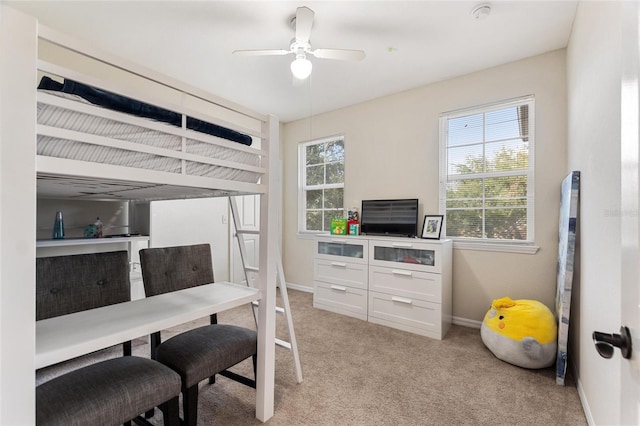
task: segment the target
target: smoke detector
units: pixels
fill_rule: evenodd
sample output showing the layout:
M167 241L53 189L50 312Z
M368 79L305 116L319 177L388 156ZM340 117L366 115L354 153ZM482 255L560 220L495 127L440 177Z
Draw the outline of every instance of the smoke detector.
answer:
M483 3L475 6L471 11L471 16L473 16L473 18L477 20L481 20L485 19L490 15L491 11L491 4L487 3Z

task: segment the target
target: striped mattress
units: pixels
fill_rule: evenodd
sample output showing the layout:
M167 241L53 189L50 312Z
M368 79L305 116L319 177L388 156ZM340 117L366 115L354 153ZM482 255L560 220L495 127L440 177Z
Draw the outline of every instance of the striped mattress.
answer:
M91 114L72 110L38 101L37 114L39 124L74 131L85 134L94 135L182 153L182 137L176 135ZM58 138L39 134L37 138L37 155L144 169L181 174L183 159L131 150ZM217 137L207 135L202 137L204 141L186 138L184 152L208 158L229 161L241 165L260 166L260 155L240 149L204 142ZM261 174L228 165L214 165L196 161L185 160L184 173L188 175L255 183L259 180ZM42 91L56 96L74 100L84 103L88 102L77 96L47 91Z

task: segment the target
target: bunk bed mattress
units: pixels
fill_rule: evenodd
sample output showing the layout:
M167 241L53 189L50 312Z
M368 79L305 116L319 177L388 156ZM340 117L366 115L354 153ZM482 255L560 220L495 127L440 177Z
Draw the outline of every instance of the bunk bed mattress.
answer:
M261 174L237 168L169 157L155 154L58 138L39 134L37 138L37 154L44 156L158 171L181 174L184 160L184 174L253 183L258 182ZM182 152L182 138L172 134L113 120L109 118L97 116L39 102L37 108L38 124L149 146L178 152ZM228 161L245 165L260 166L260 156L257 154L187 138L185 144L184 152L208 158ZM89 103L77 96L44 91L55 95L73 99L79 102Z

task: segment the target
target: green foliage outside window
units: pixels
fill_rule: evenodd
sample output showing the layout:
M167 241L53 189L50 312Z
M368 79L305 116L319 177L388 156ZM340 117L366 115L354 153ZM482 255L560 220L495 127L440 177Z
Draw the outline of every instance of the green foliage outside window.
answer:
M311 143L304 146L304 192L306 200L304 204L305 226L305 231L315 231L320 232L329 230L331 219L335 217L344 217L344 142L342 138L337 138L315 143Z
M531 139L529 129L529 104L516 106L447 119L448 138L446 142L447 155L446 186L446 232L448 237L461 238L507 240L526 240L530 238L528 221L531 216L528 184L531 174L529 160Z

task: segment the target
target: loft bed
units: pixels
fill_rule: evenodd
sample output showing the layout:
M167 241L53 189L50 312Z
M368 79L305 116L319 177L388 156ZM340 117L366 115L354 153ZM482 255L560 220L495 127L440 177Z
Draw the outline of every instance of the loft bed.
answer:
M105 60L69 40L64 45L52 30L43 30L39 36L46 44L40 49L41 55L56 58L71 55L73 62L81 63L80 68L89 68L82 61L104 68L97 77L41 59L38 66L41 77L38 93L37 160L38 196L79 199L152 200L267 193L263 177L268 173L268 146L276 141L268 141L269 117L234 106L229 106L221 100L171 80L167 83L156 73L136 69L130 73L121 62L114 65L112 56ZM115 83L103 77L110 74L117 76ZM135 115L126 109L133 104L129 109L143 112ZM215 130L204 133L193 128L209 130ZM115 104L120 110L110 109Z
M270 235L275 232L275 203L268 203L269 198L278 199L276 180L270 176L278 150L278 121L272 116L260 114L107 53L46 27L38 25L38 71L36 143L36 185L38 197L80 200L146 201L259 194L261 198L261 216L260 263L259 283L262 297L258 315L258 358L256 418L265 422L273 415L275 318L275 260L269 244ZM96 93L106 94L106 101L93 98ZM150 110L161 115L148 114Z
M171 173L175 175L199 176L239 182L257 183L266 169L260 167L261 152L253 152L225 141L229 140L249 146L254 142L252 137L233 130L102 90L67 79L60 83L45 75L38 86L37 120L38 124L37 153L41 158L47 157ZM43 190L50 188L51 181L59 180L39 172L43 185L46 180L49 186L44 185ZM123 194L110 187L107 194L118 197L132 197L128 191ZM89 192L85 191L74 195L82 197L103 195L94 189Z

